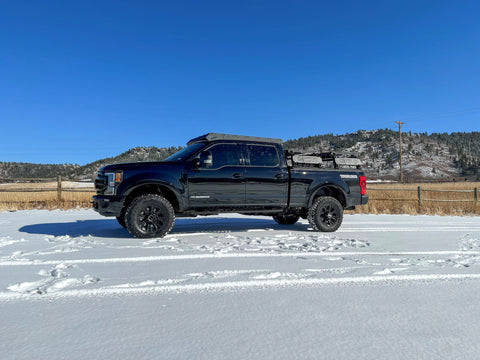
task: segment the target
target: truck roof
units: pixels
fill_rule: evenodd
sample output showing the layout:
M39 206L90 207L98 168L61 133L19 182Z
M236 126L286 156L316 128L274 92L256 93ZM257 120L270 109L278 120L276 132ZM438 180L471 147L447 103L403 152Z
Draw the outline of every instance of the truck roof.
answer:
M194 138L188 141L187 145L190 145L199 142L207 141L222 140L245 141L256 142L275 143L282 144L284 140L280 139L270 138L259 137L247 136L235 135L225 134L213 133L210 133Z

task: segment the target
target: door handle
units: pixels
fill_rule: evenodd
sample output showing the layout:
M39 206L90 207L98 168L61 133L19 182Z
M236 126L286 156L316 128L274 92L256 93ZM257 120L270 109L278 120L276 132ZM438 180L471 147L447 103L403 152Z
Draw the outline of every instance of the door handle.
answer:
M278 173L280 174L276 174L275 177L277 179L283 179L284 178L284 174Z
M233 176L233 178L238 178L236 179L241 178L243 177L243 174L239 173L234 173Z

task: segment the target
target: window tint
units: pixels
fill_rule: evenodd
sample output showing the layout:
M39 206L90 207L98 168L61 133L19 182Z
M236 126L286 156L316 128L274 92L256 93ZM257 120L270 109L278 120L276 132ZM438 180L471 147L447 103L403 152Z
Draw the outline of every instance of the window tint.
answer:
M278 166L279 162L278 155L276 149L272 146L252 145L248 145L248 150L250 158L250 166Z
M233 166L240 165L240 160L238 146L235 144L217 144L208 149L200 154L201 168L217 169L224 166Z

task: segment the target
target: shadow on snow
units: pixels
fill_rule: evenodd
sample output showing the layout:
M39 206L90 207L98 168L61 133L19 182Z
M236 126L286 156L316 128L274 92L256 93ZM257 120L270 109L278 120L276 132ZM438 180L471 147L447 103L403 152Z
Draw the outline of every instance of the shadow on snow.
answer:
M169 235L209 232L215 233L222 232L244 232L248 230L262 230L269 229L278 230L307 231L308 225L299 223L292 225L280 225L273 221L268 219L222 218L200 218L202 219L190 218L186 219L180 218L175 220L175 224ZM37 234L57 236L68 236L72 237L89 236L104 238L126 238L131 237L127 230L120 226L116 220L112 219L103 219L99 220L80 220L75 222L34 224L25 226L19 229L20 232L31 234Z

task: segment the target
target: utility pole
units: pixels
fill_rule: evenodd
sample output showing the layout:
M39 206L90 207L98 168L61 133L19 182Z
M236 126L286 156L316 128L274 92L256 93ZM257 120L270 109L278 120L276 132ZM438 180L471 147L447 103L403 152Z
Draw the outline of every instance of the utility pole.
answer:
M395 121L399 126L399 154L400 172L400 183L403 183L403 174L402 157L402 145L401 130L401 126L405 123L400 121Z

